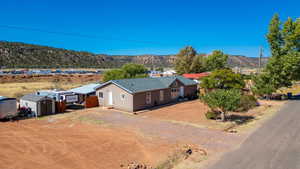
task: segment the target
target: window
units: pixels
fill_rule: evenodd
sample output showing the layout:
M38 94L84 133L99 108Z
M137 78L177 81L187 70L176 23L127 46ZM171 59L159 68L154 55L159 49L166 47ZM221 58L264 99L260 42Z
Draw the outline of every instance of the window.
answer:
M151 92L147 92L146 95L146 104L151 104Z
M120 96L121 100L125 100L125 94L120 94Z
M99 94L99 98L103 98L103 92L99 92L98 96Z
M162 101L164 100L164 91L162 90L160 90L160 98L159 96L161 102Z

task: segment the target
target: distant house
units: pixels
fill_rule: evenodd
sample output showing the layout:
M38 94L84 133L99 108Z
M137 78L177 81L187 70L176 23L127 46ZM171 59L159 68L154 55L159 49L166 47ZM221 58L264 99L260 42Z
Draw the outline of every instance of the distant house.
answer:
M176 75L176 71L174 70L168 70L163 72L163 76L172 76Z
M55 100L52 98L47 96L43 96L34 94L29 94L22 97L21 96L20 103L20 107L30 108L32 112L35 116L39 116L53 114L55 113Z
M1 96L0 97L0 119L9 118L17 115L17 103L15 98L9 98Z
M148 77L162 77L163 75L163 73L159 71L149 71L148 75L150 76Z
M129 79L111 80L96 88L96 92L98 97L99 103L100 106L111 107L122 110L132 112L172 102L177 100L180 98L195 98L197 95L197 83L181 76L171 76L169 77L145 78Z
M200 80L202 78L206 77L210 75L210 72L205 72L201 73L195 73L183 74L182 76L188 79L193 80L198 83L200 83L199 79Z

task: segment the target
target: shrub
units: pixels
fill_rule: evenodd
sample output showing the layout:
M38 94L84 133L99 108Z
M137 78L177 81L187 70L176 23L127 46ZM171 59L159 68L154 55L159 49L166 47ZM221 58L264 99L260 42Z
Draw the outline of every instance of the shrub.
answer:
M257 99L252 95L243 95L242 97L241 95L239 106L237 110L235 111L247 111L257 106Z
M216 120L218 115L217 113L213 111L210 111L205 114L205 115L207 119L211 119Z

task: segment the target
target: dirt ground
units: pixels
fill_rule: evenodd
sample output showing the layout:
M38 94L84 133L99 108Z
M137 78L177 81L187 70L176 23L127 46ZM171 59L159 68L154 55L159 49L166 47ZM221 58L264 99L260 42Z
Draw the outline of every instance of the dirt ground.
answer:
M192 100L194 101L189 101L176 104L168 106L169 105L160 108L143 112L140 113L139 116L152 118L159 119L181 123L190 123L204 127L206 126L217 127L218 123L214 122L216 121L208 120L206 119L205 114L209 109L208 106L207 106L198 100Z
M44 119L40 120L24 120L17 122L10 122L0 123L0 169L32 169L36 168L51 169L110 169L121 168L120 165L126 166L131 162L141 162L150 165L156 165L161 161L167 158L167 156L177 145L171 144L162 140L146 138L133 132L119 128L115 129L101 126L62 120L49 120Z
M205 117L205 113L209 110L208 106L198 100L189 101L167 106L162 107L158 109L151 110L139 113L139 116L144 117L169 121L175 123L190 125L198 127L208 128L220 130L225 130L233 125L233 122L238 122L236 121L242 120L246 121L255 119L256 117L264 115L264 114L268 108L273 107L278 108L286 102L279 101L273 101L259 100L259 106L246 112L229 112L228 115L231 115L234 121L220 122L213 120L209 120Z
M108 110L101 108L94 108L79 110L74 110L68 113L60 114L33 119L21 120L17 122L0 122L0 168L11 169L30 169L34 168L53 169L111 169L120 168L121 164L126 167L129 163L134 162L144 163L152 166L156 166L166 161L183 145L188 144L192 144L208 153L206 157L195 155L188 159L178 163L177 169L183 169L187 166L192 169L198 169L203 160L208 162L215 157L229 150L233 149L243 142L247 137L249 133L234 133L224 132L224 123L206 119L204 114L208 108L197 100L196 100L163 107L155 110L144 112L138 115L131 114L114 110ZM263 117L272 115L267 107L278 108L278 102L267 101L263 101L261 106L248 112L244 116L253 115L260 119ZM258 125L254 122L249 125L251 129ZM271 110L275 113L277 109Z

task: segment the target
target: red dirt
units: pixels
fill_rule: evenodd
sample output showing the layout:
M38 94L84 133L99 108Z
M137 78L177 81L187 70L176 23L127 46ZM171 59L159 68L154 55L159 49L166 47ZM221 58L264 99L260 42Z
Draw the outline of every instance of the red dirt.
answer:
M167 106L153 110L141 113L140 115L159 119L170 120L188 122L198 124L210 124L212 120L207 120L205 116L205 113L210 109L206 105L202 103L198 100L196 100L192 101L184 102L173 105Z
M117 129L107 128L100 125L94 125L79 123L72 123L69 121L56 121L52 122L45 120L25 120L17 122L12 122L0 123L0 169L32 169L36 168L51 169L109 169L120 168L121 163L125 166L131 162L140 162L156 166L161 161L165 159L169 153L171 153L175 146L159 140L151 139L140 136L135 133L121 129Z

